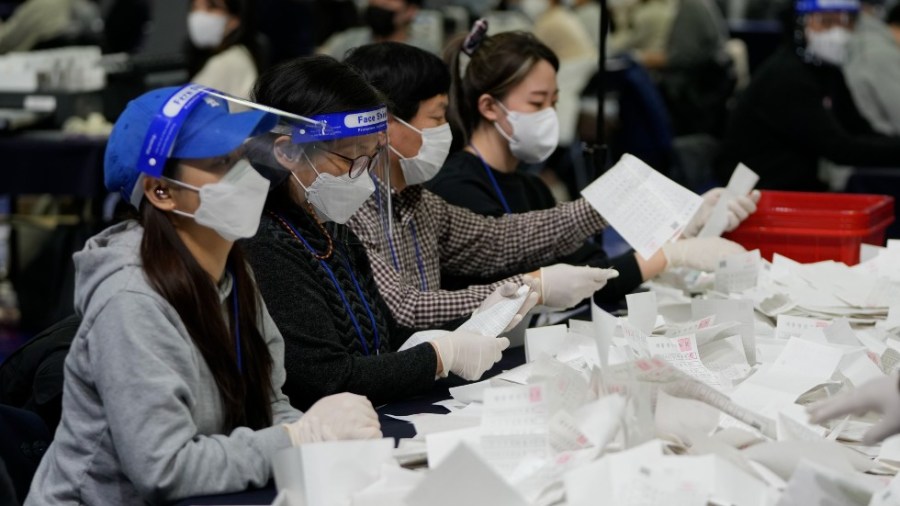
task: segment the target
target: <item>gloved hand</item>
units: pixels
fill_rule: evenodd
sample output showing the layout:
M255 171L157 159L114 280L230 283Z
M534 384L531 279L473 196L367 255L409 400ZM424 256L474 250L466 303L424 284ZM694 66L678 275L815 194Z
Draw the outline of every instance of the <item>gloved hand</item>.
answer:
M728 256L747 251L741 245L723 238L715 237L705 238L687 238L663 244L662 250L667 260L667 268L682 267L711 272L716 270L721 260Z
M446 377L450 371L466 380L471 381L477 380L502 357L502 353L510 344L508 339L504 337L493 338L466 331L458 330L433 339L431 343L435 348L442 366L440 377Z
M615 270L564 264L557 264L540 269L541 303L546 307L565 309L574 306L606 285L608 280L618 277L619 273Z
M505 332L513 328L520 323L527 314L538 302L540 295L540 280L526 274L523 279L523 284L529 286L529 292L523 304L504 331ZM520 287L512 282L506 282L489 295L473 313L476 314L484 311L505 299L514 299L518 290Z
M378 417L371 403L366 397L349 393L341 393L322 398L314 404L295 422L283 425L290 437L293 446L298 446L305 443L339 440L364 439L382 438Z
M871 411L882 414L881 421L868 430L864 436L863 444L872 445L881 441L889 436L900 433L900 389L897 384L900 377L896 372L890 375L871 380L856 389L825 400L814 403L806 408L810 416L810 423L818 424L828 420L852 414L859 416Z
M727 223L725 231L733 231L744 220L756 211L758 202L761 195L758 190L753 190L750 194L741 196L733 196L729 201ZM691 221L685 228L683 232L683 237L696 237L709 219L716 205L726 191L725 188L720 187L708 191L702 195L703 203Z

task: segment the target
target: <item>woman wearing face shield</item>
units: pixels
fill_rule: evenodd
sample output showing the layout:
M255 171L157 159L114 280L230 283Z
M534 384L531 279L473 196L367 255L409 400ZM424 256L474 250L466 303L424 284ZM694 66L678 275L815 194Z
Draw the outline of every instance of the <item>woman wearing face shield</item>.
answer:
M352 231L343 225L376 190L372 175L380 172L388 147L385 132L387 115L381 96L355 71L328 56L295 59L263 74L254 89L254 98L260 103L303 116L324 126L320 129L306 128L276 132L271 141L272 167L281 167L282 176L269 196L258 235L245 244L267 304L285 340L287 377L285 389L293 404L301 409L323 396L344 391L364 395L377 405L430 389L436 379L451 372L468 380L477 379L499 359L509 340L458 331L445 334L428 343L397 351L414 330L398 326L378 292L364 247ZM522 309L523 314L534 304L533 300Z
M846 49L859 7L857 0L798 0L786 25L789 31L786 43L758 69L740 99L727 127L718 166L720 179L725 179L737 160L745 163L760 175L759 187L783 190L822 191L828 187L818 179L819 162L824 158L838 165L896 167L900 156L900 138L877 136L855 106L842 72Z
M323 400L303 415L291 407L281 388L284 381L283 342L260 297L254 279L235 240L254 235L270 184L245 159L244 140L269 130L272 116L257 110L229 114L228 100L196 86L155 90L132 101L118 119L108 141L104 167L106 188L120 193L137 211L137 217L112 226L91 239L76 256L76 311L83 319L67 357L61 422L35 476L26 504L162 504L190 496L231 492L268 483L273 454L292 445L328 439L381 437L376 414L367 399L346 394Z
M685 239L669 243L653 257L645 260L635 253L609 259L599 244L583 240L602 229L603 221L583 198L570 203L557 204L545 184L534 176L516 171L521 163L539 163L545 161L557 146L559 128L554 108L557 95L556 71L559 62L552 51L528 33L509 32L487 37L477 23L472 32L452 50L450 68L453 79L450 96L450 121L454 128L454 141L465 147L450 156L437 176L425 187L451 203L484 215L499 217L534 211L549 212L553 209L570 208L584 232L573 247L553 259L559 263L547 266L551 261L526 265L511 265L509 275L527 269L539 269L533 274L541 280L543 305L555 308L572 307L595 293L599 301L616 302L647 280L670 267L687 267L703 270L714 270L720 258L744 250L739 245L720 238ZM552 225L532 230L518 238L519 244L562 244L574 235L570 229ZM466 275L442 278L442 287L456 289L497 280L497 275ZM737 198L728 218L732 230L755 209L754 196ZM607 283L584 283L585 273L611 267L620 275ZM700 230L708 214L700 213L687 228L694 233ZM706 210L713 207L720 190L715 190L704 196Z

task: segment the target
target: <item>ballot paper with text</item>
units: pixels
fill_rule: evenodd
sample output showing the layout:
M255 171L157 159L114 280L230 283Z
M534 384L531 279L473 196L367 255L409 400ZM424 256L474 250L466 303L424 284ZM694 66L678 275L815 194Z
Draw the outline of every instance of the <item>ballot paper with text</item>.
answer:
M648 259L666 243L680 234L702 204L702 198L664 176L636 157L626 154L610 169L580 193L643 258Z
M699 233L697 237L716 237L721 236L726 229L728 224L728 207L731 201L737 197L749 194L753 189L759 180L759 176L745 165L741 163L737 166L724 190L712 211L704 226Z

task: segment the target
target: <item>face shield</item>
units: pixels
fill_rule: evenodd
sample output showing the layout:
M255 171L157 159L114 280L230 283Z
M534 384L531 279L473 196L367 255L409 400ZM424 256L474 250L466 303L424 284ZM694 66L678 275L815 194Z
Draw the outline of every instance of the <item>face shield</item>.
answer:
M261 149L269 154L272 162L267 165L276 168L282 176L280 181L276 173L272 179L280 183L293 185L292 194L301 196L300 201L305 200L306 209L322 221L345 223L362 207L369 206L378 211L380 220L389 226L392 207L389 198L389 168L387 133L387 111L383 105L372 109L316 115L299 122L290 118L279 122L270 132L268 144Z
M854 29L860 6L857 0L798 0L795 6L796 13L794 35L794 40L800 54L807 61L814 64L826 63L831 65L840 66L845 63L847 47Z
M272 157L261 158L262 151L253 148L268 142L271 146L272 130L283 124L315 128L318 124L305 118L284 113L198 85L190 85L179 88L162 89L145 94L132 102L117 122L107 148L106 169L107 186L120 192L138 209L144 197L143 178L149 176L166 181L170 187L198 193L197 206L192 209L173 209L174 213L194 220L198 223L214 230L227 240L232 241L254 235L270 188L270 183L283 175L283 170L273 171ZM218 175L218 180L200 185L184 181L176 163Z

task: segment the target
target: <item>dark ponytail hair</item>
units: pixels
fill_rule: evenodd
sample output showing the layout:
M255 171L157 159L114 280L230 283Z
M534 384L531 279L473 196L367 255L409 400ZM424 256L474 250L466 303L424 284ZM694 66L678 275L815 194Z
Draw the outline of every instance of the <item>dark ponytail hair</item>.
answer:
M461 35L449 45L445 57L451 71L450 105L448 116L453 132L454 144L451 149L459 149L467 144L471 135L482 119L478 109L478 100L481 95L486 94L502 99L513 88L520 84L539 61L547 61L558 71L559 61L555 53L532 34L527 32L514 31L500 33L483 39L477 47L467 49L471 54L470 58L462 51L467 36ZM467 63L462 60L468 57Z
M355 69L329 56L318 55L297 58L283 63L272 68L260 75L251 94L251 101L289 113L310 117L321 114L359 110L383 105L386 101L381 93L377 90ZM286 201L290 196L290 178L286 178L270 192L269 203ZM273 167L277 167L277 162L269 162Z
M193 45L188 37L186 44L186 52L188 72L191 77L197 74L211 57L236 45L244 45L250 54L258 72L263 71L267 65L263 57L259 42L256 11L256 5L254 0L223 0L225 8L230 14L239 18L240 24L235 30L225 36L220 47L211 49L199 48Z
M222 315L222 306L216 285L195 259L180 238L167 214L144 200L140 209L140 221L144 229L140 252L144 272L151 286L174 307L209 368L216 383L224 410L224 432L229 432L237 427L244 426L256 430L271 426L272 422L271 400L273 393L271 374L273 363L266 343L257 326L261 310L257 288L238 244L234 244L229 254L228 263L238 297L242 372L238 368L233 310L230 296L227 302L227 323ZM174 161L167 164L166 174L171 176L174 171Z

